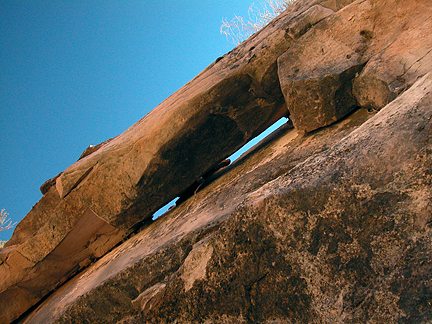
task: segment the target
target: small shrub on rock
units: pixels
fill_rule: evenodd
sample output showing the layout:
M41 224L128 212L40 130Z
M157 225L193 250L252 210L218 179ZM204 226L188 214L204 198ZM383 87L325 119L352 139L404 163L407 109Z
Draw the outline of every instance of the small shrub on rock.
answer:
M234 45L238 45L255 33L264 27L273 19L283 12L283 11L296 0L266 0L266 2L261 1L256 4L255 1L248 9L249 16L247 20L240 16L235 15L233 19L230 22L223 18L220 32L226 36L228 41Z

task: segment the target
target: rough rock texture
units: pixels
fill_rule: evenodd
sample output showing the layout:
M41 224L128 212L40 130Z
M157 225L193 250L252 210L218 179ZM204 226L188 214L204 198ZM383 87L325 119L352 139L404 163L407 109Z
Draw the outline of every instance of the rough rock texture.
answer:
M20 315L77 270L97 257L88 246L96 242L101 245L100 250L108 250L125 237L133 226L151 218L153 213L187 189L199 178L228 156L283 116L288 114L278 80L276 60L295 40L286 36L285 30L299 23L298 16L317 2L300 1L258 36L218 60L121 135L101 145L93 152L86 150L81 159L68 168L55 179L46 183L42 189L45 195L16 228L14 235L0 254L0 299L7 299L13 295L16 301L3 316L5 322ZM79 237L82 241L76 243L84 250L71 249L64 254L77 253L73 260L59 260L65 267L53 268L42 265L71 234L76 223L92 223L95 216L100 219L99 223L106 223L90 236ZM310 20L316 23L320 17ZM18 258L26 262L14 262Z
M362 108L337 124L307 136L287 126L235 164L211 184L183 204L156 221L67 283L50 297L22 323L342 323L426 323L432 320L431 300L432 296L432 203L432 77L428 76L420 80L407 92L376 114Z
M346 7L319 24L302 37L279 58L279 75L281 85L293 123L299 129L311 131L335 122L359 106L380 109L395 98L415 82L418 77L432 70L432 25L430 5L429 1L407 1L387 0L385 1L357 1L352 5ZM323 15L328 12L324 9L320 9ZM308 10L319 10L315 6Z
M42 186L44 196L17 227L6 247L0 251L0 323L10 323L63 283L39 308L19 320L25 323L195 323L199 322L238 323L420 323L432 321L431 306L431 143L432 87L431 82L432 9L427 1L368 0L346 1L300 0L244 44L222 57L123 134L89 150L76 163ZM289 115L295 127L286 126L242 159L210 176L197 193L155 222L148 221L154 211L186 191L235 150L283 116ZM141 226L142 230L109 253L112 248ZM66 280L89 265L86 270Z

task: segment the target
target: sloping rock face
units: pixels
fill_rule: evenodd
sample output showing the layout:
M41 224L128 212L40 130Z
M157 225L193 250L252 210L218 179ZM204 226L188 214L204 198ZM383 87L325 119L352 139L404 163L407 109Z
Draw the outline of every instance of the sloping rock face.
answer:
M259 134L276 121L288 113L280 87L277 72L277 58L301 35L287 36L285 30L305 23L309 27L323 19L323 15L306 15L307 10L320 1L300 1L256 37L218 60L124 133L83 153L82 158L59 175L42 186L44 196L17 227L12 238L0 253L0 300L14 300L13 304L5 308L1 317L5 323L16 318L72 275L108 251L130 233L136 225L151 219L153 213L186 190L198 179L252 138ZM76 224L88 224L89 228L86 235L76 236ZM77 247L62 243L76 239ZM52 267L49 260L57 259L57 267ZM303 18L299 20L298 16L303 13Z
M195 323L199 322L238 323L381 323L385 322L418 323L431 321L431 233L431 86L432 10L428 1L337 1L299 0L269 26L217 61L123 134L86 151L80 160L43 186L44 197L17 227L12 238L0 252L0 323L10 323L63 283L39 308L19 320L24 323ZM154 211L181 194L221 161L281 117L289 115L295 128L285 127L243 159L211 176L214 181L156 222L149 221ZM105 254L139 227L141 231L110 252ZM65 281L98 258L102 258L69 281Z
M431 203L432 193L432 77L428 75L420 80L408 91L376 114L361 109L338 123L309 135L304 135L295 129L284 127L270 139L234 165L205 189L137 234L60 288L22 323L369 323L425 323L432 320L430 302L432 295Z

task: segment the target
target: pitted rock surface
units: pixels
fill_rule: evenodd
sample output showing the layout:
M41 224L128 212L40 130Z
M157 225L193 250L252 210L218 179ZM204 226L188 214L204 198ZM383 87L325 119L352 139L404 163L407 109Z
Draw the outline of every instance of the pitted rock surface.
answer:
M306 134L285 126L263 145L257 147L240 161L235 162L225 174L183 204L157 220L64 285L22 323L74 323L78 322L113 323L414 323L429 323L432 317L429 301L432 296L431 202L432 196L432 77L428 75L415 83L408 91L376 113L361 109L340 122L312 134Z

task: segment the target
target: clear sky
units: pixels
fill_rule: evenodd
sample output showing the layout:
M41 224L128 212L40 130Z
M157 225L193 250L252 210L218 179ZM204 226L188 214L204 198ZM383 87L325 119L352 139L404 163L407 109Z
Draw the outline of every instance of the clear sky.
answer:
M120 134L199 73L216 59L233 48L219 31L223 18L232 19L234 15L247 16L248 8L254 0L213 0L171 1L157 0L125 1L103 0L0 0L0 98L1 110L0 209L6 209L13 221L20 221L42 196L38 188L48 179L53 177L75 162L86 147L97 144ZM9 231L0 232L0 240L8 240L13 233Z

